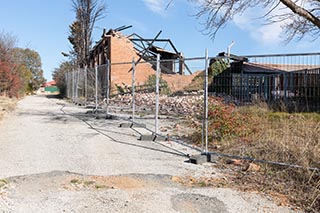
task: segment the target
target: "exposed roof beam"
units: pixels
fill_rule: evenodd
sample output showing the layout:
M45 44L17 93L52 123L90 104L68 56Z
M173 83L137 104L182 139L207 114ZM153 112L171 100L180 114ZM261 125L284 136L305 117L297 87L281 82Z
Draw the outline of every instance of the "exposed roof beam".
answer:
M152 45L160 35L162 33L161 29L159 32L155 37L149 44L148 48L144 50L140 57L139 58L135 63L136 66L140 61L141 61L144 56L149 50L152 46ZM132 67L131 69L127 72L131 72L132 71Z

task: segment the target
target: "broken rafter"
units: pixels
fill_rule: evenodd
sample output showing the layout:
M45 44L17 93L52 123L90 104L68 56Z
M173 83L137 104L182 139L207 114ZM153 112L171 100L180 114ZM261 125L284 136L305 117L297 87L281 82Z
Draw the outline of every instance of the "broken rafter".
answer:
M158 36L153 39L146 39L135 33L132 34L127 37L136 45L135 49L138 51L140 56L139 61L143 58L145 58L145 55L148 55L148 58L154 59L156 57L156 53L155 53L149 50L153 47L156 48L158 47L152 45L155 42L165 42L169 43L171 47L174 51L175 53L172 52L172 54L174 54L178 55L179 60L183 60L183 58L174 45L170 39L159 39L157 38ZM185 62L183 62L184 66L191 75L192 73L191 71ZM162 68L168 72L168 68L164 67ZM170 52L168 51L167 51L168 53ZM172 73L172 71L169 72ZM130 69L129 72L131 71Z
M136 66L141 60L142 60L144 56L149 50L152 46L153 43L155 42L162 32L161 29L159 32L151 42L151 44L150 42L148 48L145 49L142 53L139 58L135 63ZM127 72L131 72L132 71L132 67L131 69Z
M124 30L132 27L132 25L127 26L125 25L122 26L115 29L113 30L116 31L123 31Z
M157 39L156 42L168 42L172 48L175 52L177 54L179 54L178 50L176 48L170 39ZM149 43L149 42L154 40L152 39L145 39L136 34L132 34L138 37L140 38L135 38L129 39L134 42L135 41L145 42Z

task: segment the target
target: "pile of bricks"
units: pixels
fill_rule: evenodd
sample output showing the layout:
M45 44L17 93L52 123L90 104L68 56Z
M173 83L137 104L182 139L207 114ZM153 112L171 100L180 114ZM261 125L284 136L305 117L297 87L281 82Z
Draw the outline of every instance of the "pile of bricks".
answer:
M161 114L170 115L195 115L203 110L203 96L198 94L196 95L170 96L166 95L160 95L159 100L159 110ZM135 104L137 111L141 111L145 110L146 111L155 109L155 93L137 93L135 96ZM113 97L110 101L110 106L124 107L128 107L132 105L132 94L126 94L124 95L120 95Z

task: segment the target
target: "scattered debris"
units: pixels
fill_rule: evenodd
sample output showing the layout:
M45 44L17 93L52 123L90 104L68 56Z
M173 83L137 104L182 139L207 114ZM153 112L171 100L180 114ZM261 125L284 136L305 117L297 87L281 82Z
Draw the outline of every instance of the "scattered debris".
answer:
M174 176L170 179L174 182L190 187L194 186L201 187L216 187L220 188L221 187L225 187L228 185L228 181L226 177L199 177L197 178L189 176L182 177L178 176Z
M226 162L227 164L231 164L234 165L239 166L243 165L243 161L239 159L227 159Z
M259 165L252 163L248 163L248 165L247 163L243 169L243 171L254 172L259 171L261 167Z
M161 114L172 115L194 115L200 112L203 108L203 96L199 95L177 96L173 97L166 95L161 95L159 98L159 110ZM135 105L137 111L141 111L154 110L155 108L155 93L139 93L135 95ZM132 94L125 94L123 95L118 95L114 97L110 101L110 105L117 107L130 107L132 104Z

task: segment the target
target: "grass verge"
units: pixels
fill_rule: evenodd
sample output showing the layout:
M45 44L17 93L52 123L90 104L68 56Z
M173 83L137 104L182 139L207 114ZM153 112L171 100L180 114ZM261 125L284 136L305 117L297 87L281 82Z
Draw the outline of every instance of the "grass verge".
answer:
M1 121L6 113L11 111L14 110L17 102L17 99L13 99L2 96L0 96L0 121Z
M300 207L309 212L320 212L320 171L313 171L305 168L320 168L320 115L316 113L284 113L274 112L270 110L264 105L238 108L232 105L226 105L220 100L215 98L210 100L209 109L209 145L210 149L218 152L240 156L248 156L256 159L300 165L306 169L293 168L281 166L275 166L268 164L261 164L259 170L251 171L245 170L240 167L233 166L235 172L231 182L244 190L255 190L270 194L283 195L287 198L288 202ZM194 143L201 141L201 131L198 131L191 136ZM244 164L251 162L240 162Z

